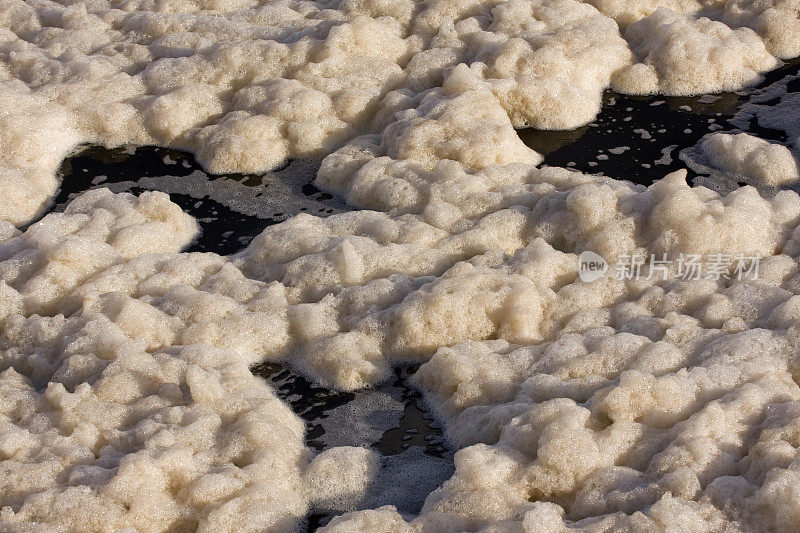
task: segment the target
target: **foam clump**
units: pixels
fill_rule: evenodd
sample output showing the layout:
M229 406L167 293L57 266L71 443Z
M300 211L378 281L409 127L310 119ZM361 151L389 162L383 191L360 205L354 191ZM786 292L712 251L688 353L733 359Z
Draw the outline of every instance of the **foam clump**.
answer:
M630 25L625 31L625 35L639 61L617 72L614 79L614 88L624 93L636 94L694 95L711 92L730 91L762 80L760 73L774 68L781 63L768 52L762 40L749 28L731 29L723 23L705 18L694 18L661 8L652 14Z
M325 156L351 141L362 151L368 136L387 130L405 138L404 144L380 146L389 156L419 142L415 159L428 166L441 159L459 160L473 167L537 158L516 141L513 127L533 126L542 129L570 129L589 123L600 110L602 91L608 87L635 94L685 94L736 89L759 80L759 74L798 54L794 30L781 22L796 19L797 2L679 2L647 3L520 0L464 2L342 2L335 6L303 2L254 3L250 2L127 2L123 10L101 3L28 2L7 0L0 26L0 121L3 131L0 154L1 218L20 225L43 211L59 184L55 176L62 158L83 144L167 146L191 151L210 173L264 173L292 158ZM480 135L468 135L462 125L468 118L485 122L492 132L478 150ZM478 155L494 141L493 155ZM404 195L387 184L387 194Z
M304 446L304 424L264 381L250 373L255 344L235 346L210 328L228 314L233 334L244 326L238 302L252 298L264 285L248 281L224 260L212 254L177 254L196 234L196 223L162 193L117 194L101 189L82 194L61 213L50 214L23 232L6 231L0 246L0 316L3 322L0 342L0 463L4 481L0 490L0 529L20 531L34 524L73 531L92 531L131 528L149 531L184 529L240 531L288 530L303 522L312 501L340 511L354 508L375 472L375 458L362 448L333 448L316 457ZM213 334L226 349L198 339ZM274 333L267 320L260 321L267 337ZM269 308L270 297L261 299L262 307Z
M731 134L714 133L705 138L701 143L700 148L711 166L728 176L768 187L776 187L797 182L800 178L797 161L790 150L785 146L772 143L745 133Z
M760 35L770 53L781 59L790 59L796 57L800 54L800 44L795 37L800 29L800 20L796 15L800 8L800 4L795 0L760 0L752 2L747 0L733 0L724 4L724 13L721 19L732 27L750 27Z
M283 529L297 525L309 510L356 510L377 467L373 456L361 448L333 448L315 458L303 445L303 425L248 368L259 361L282 361L320 382L345 390L385 380L393 363L404 361L424 362L415 379L444 422L450 440L460 446L454 477L432 494L411 524L391 510L354 512L330 525L343 528L406 527L445 531L551 518L597 521L612 528L667 524L675 520L783 523L785 512L770 479L790 476L789 459L772 457L786 446L778 443L800 391L793 380L795 331L800 197L787 191L765 200L748 186L724 197L704 188L690 188L679 171L646 188L608 178L517 163L496 169L442 175L475 185L449 205L459 220L439 228L427 221L430 207L422 203L399 215L360 210L321 219L305 215L268 228L238 257L175 253L194 234L194 223L159 192L138 197L92 190L23 232L4 231L2 356L4 412L4 524L46 523L87 530L136 525L158 509L157 531L173 527ZM761 255L759 279L680 279L675 272L632 280L609 277L588 284L578 277L577 251L596 249L613 263L630 253ZM62 256L46 251L80 246L81 252L64 271ZM80 524L74 508L97 508L96 522ZM135 245L139 232L151 237L146 248Z
M36 521L88 529L140 524L144 516L159 508L158 530L185 524L203 528L291 528L312 508L343 511L356 508L376 470L373 456L361 448L334 448L315 458L303 445L303 425L248 368L261 360L283 361L321 382L347 390L382 381L395 361L424 361L415 378L445 423L448 437L459 446L454 477L433 493L408 527L428 530L477 529L499 522L536 521L540 513L570 521L591 520L616 528L681 521L784 521L770 478L791 475L787 460L763 456L792 417L782 414L800 395L792 376L798 244L799 197L786 191L766 200L748 187L724 197L686 184L684 173L674 173L647 189L607 178L531 167L515 187L512 172L496 191L479 189L459 206L471 205L473 217L445 230L424 222L424 214L387 215L364 210L320 219L304 215L267 229L234 262L212 254L175 254L180 241L155 239L148 249L127 248L127 257L106 251L127 228L149 228L140 211L156 200L165 230L188 220L158 192L136 198L93 191L77 199L63 215L50 215L21 234L9 230L4 261L3 381L6 479L2 520L11 525ZM577 275L577 250L598 249L611 261L627 253L763 255L759 280L681 280L675 276L582 282ZM85 265L46 300L31 282L52 269L57 258L39 259L40 269L11 268L47 245L37 238L47 227L57 243L86 238ZM408 520L387 509L348 515L330 525L354 530ZM82 526L72 508L97 508L96 521Z
M577 185L559 205L557 191L547 196L548 203L570 212L575 225L545 239L534 237L512 254L485 254L459 264L405 298L387 320L394 332L411 328L389 351L418 359L421 353L435 353L413 377L443 420L450 439L459 446L454 477L429 496L419 516L402 526L394 509L354 512L331 521L329 531L420 530L538 530L543 524L591 530L666 528L688 523L698 529L720 529L738 524L780 528L792 523L793 496L775 493L792 476L796 447L785 445L800 395L795 379L796 363L792 348L795 337L799 200L795 193L784 192L767 201L748 186L724 197L706 189L687 187L684 173L674 173L645 190L627 186L616 198L616 215L593 231L621 244L619 251L711 256L714 252L761 256L759 279L713 278L683 279L676 272L628 281L611 277L587 284L577 277L577 256L553 248L587 247L579 226L599 218L582 196L601 197L602 183ZM625 218L636 221L639 232L624 239ZM545 211L534 209L528 221L544 221Z

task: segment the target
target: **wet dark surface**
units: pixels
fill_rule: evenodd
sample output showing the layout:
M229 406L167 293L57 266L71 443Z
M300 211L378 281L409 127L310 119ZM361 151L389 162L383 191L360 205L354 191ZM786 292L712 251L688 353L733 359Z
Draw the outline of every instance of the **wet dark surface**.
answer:
M519 130L520 137L529 146L545 156L544 165L567 167L585 172L605 175L647 185L669 173L687 167L678 157L679 150L694 145L704 136L712 132L741 131L729 122L750 99L752 95L800 71L800 60L792 60L777 70L767 73L763 82L755 86L738 91L692 97L639 97L622 95L608 89L604 95L603 110L593 122L579 129L567 132L527 129ZM787 140L785 131L761 127L754 118L746 129L749 134L784 144ZM800 79L787 83L787 92L800 92ZM697 174L688 168L688 179L694 178Z
M317 386L302 377L287 370L281 365L274 363L266 363L253 368L252 372L271 382L275 387L278 396L292 407L293 411L305 421L307 429L306 444L319 452L326 447L320 439L325 432L320 422L327 417L327 412L351 401L355 398L355 394L336 391Z
M400 391L405 408L399 426L386 431L377 442L373 443L373 447L386 456L399 454L413 446L421 447L424 453L431 456L445 458L451 454L442 433L441 427L434 419L425 405L421 394L409 386L408 380L417 370L419 366L409 366L396 369L394 382L386 387L392 387Z
M98 187L107 187L116 192L129 192L137 195L146 190L163 190L164 186L147 186L147 178L166 178L175 182L169 193L172 201L198 219L203 231L187 251L212 252L229 255L243 248L267 226L278 223L301 212L324 216L345 210L346 206L340 201L317 189L312 183L318 164L306 164L300 172L296 171L297 162L291 161L266 176L242 174L208 175L189 153L158 147L117 148L111 149L89 145L62 163L59 174L62 183L50 211L60 211L81 192ZM253 191L247 197L248 202L262 201L265 207L262 213L254 214L226 205L207 195L193 193L190 186L182 186L180 181L190 176L201 176L213 190L215 183L234 182ZM296 179L280 183L287 186L288 193L304 200L303 204L288 205L284 202L274 202L271 188L282 174L290 174ZM175 192L184 188L186 192Z
M396 367L393 380L369 390L345 393L319 387L278 364L268 363L253 368L253 372L273 384L279 397L288 404L305 421L307 430L306 444L319 452L336 445L365 445L384 457L384 474L380 476L371 501L365 502L363 508L374 508L389 503L410 514L418 513L425 496L452 475L453 450L447 445L440 426L429 412L420 393L408 382L418 366ZM376 394L391 398L393 408L373 410L356 407L354 411L361 419L352 423L361 427L361 435L352 440L363 442L326 442L326 435L333 430L332 424L340 424L342 419L330 417L336 410L352 403L371 403ZM307 530L312 531L326 524L339 513L313 513L308 519ZM395 471L412 457L417 464L416 468L410 468L410 476L405 476L405 488L402 479L396 479ZM415 490L415 485L427 485L424 490ZM372 432L376 438L364 437ZM420 455L427 457L420 462ZM362 426L370 426L366 432Z
M136 182L143 177L162 176L168 175L179 179L202 169L189 154L157 147L138 147L132 155L124 149L107 149L100 147L88 147L63 163L59 173L63 176L62 186L55 200L54 210L60 210L79 193L89 189L127 182ZM260 218L238 213L223 205L205 198L197 199L187 194L171 193L171 200L200 220L213 220L219 224L205 223L201 234L191 247L191 251L213 251L224 254L230 254L240 249L247 239L251 239L266 227L280 221L272 218ZM249 175L229 175L227 179L235 179L251 186L261 185L261 177ZM146 189L131 185L125 190L137 195ZM234 237L229 227L241 228L245 231ZM175 160L179 164L164 164L165 156Z
M409 385L409 379L417 371L418 366L396 367L394 380L370 389L377 391L384 391L400 400L405 407L399 425L384 432L380 439L369 444L384 456L399 454L412 446L417 446L423 449L423 453L436 457L445 457L450 453L442 433L441 427L428 412L421 394ZM275 386L278 396L292 407L293 411L305 421L307 426L307 445L319 451L326 448L324 441L320 440L325 433L323 423L329 411L354 400L361 392L350 393L337 391L320 387L310 382L300 375L293 373L276 363L266 363L253 368L253 373L265 378Z

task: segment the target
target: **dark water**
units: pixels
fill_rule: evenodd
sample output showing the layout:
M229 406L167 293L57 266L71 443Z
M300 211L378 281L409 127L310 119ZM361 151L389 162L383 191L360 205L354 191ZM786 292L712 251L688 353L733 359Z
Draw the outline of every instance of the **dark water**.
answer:
M661 178L666 174L687 167L678 157L679 150L694 145L704 136L712 132L746 132L770 141L786 143L786 132L763 127L753 118L746 128L738 128L729 122L754 95L790 76L797 75L800 70L800 58L788 62L782 67L765 75L765 80L759 85L738 91L691 97L645 97L627 96L608 90L604 95L602 111L593 122L579 129L565 132L528 129L520 130L519 135L526 144L545 156L544 165L573 168L586 173L600 174L648 185ZM794 79L787 84L787 92L800 92L800 80ZM688 179L698 176L688 168Z
M88 146L63 162L60 173L64 182L50 210L60 211L76 195L91 188L107 187L116 192L127 191L137 194L145 190L162 190L169 193L172 200L199 220L203 232L189 251L208 251L226 255L242 249L264 228L302 212L323 216L349 209L343 202L315 188L312 183L320 161L294 160L281 169L261 176L236 174L213 176L206 174L190 154L162 148L110 149ZM392 504L409 517L418 512L426 496L453 473L452 452L419 393L408 382L416 367L397 368L394 379L371 390L344 393L322 388L274 363L254 367L253 372L272 382L281 398L307 423L307 445L319 452L335 445L369 446L383 457L382 472L363 508ZM800 61L794 61L767 75L765 82L748 90L694 98L630 97L606 91L603 110L593 123L573 131L559 132L528 129L518 131L524 142L545 156L544 165L561 166L621 178L646 185L685 165L678 156L680 149L692 146L711 131L745 131L774 142L787 143L786 132L762 127L754 117L746 128L737 128L729 121L757 92L799 72ZM308 531L327 523L336 512L317 512L308 517ZM800 81L794 79L786 86L789 92L800 92Z
M400 512L410 516L418 513L427 495L453 474L453 451L444 439L441 427L429 412L419 392L409 385L409 378L418 370L416 366L396 367L393 380L368 390L346 393L335 391L318 386L276 364L268 363L253 368L253 372L272 383L278 394L307 424L306 444L319 452L334 446L367 446L382 456L381 472L361 508L374 508L389 504L397 506ZM308 517L308 532L326 523L340 512L317 512Z
M420 393L409 386L408 381L419 367L411 365L396 368L394 379L389 383L382 384L370 390L385 392L403 403L403 411L398 425L383 432L380 438L370 444L383 455L388 456L400 454L412 446L417 446L423 449L423 453L436 457L443 457L449 452L442 434L441 426L429 415ZM292 407L293 411L306 421L308 430L306 440L307 445L319 451L327 448L322 438L325 434L324 422L330 410L354 401L361 392L341 392L320 387L275 363L266 363L253 368L254 373L268 380L275 386L278 396Z
M266 227L303 212L319 216L325 216L349 209L343 202L316 188L312 183L320 161L295 160L288 162L284 167L265 175L239 174L211 175L205 172L191 154L161 147L116 148L112 149L89 145L64 161L59 172L62 184L50 211L60 211L76 196L89 189L106 187L115 192L128 192L139 194L146 190L161 190L170 194L170 199L199 220L201 227L201 234L187 251L213 252L228 255L243 248ZM231 191L233 197L227 204L220 201Z

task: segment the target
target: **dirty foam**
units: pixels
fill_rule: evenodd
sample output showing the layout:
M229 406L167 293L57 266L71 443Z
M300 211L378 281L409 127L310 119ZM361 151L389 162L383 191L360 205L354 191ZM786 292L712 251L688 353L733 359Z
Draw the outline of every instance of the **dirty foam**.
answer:
M0 528L15 531L176 531L287 531L300 526L312 509L341 513L360 508L379 472L379 459L363 447L337 446L315 455L304 443L304 424L250 368L264 361L282 362L323 385L350 391L386 380L397 362L423 363L415 378L457 447L454 476L429 495L416 518L388 506L341 515L327 526L328 531L505 531L796 528L800 520L800 397L798 355L800 336L800 196L788 190L762 197L752 186L722 196L707 188L690 188L680 170L647 187L537 164L543 159L521 141L514 128L571 129L593 120L608 86L625 93L685 95L741 88L800 52L797 0L654 2L540 0L276 2L159 0L65 2L0 0L0 334ZM266 173L291 157L325 157L314 183L363 209L322 218L302 214L268 228L236 256L179 252L195 237L198 225L163 193L119 194L94 189L20 232L19 227L44 211L58 186L55 173L63 158L84 143L158 145L190 150L210 172ZM675 270L650 278L580 281L576 255L587 249L616 265L633 254L759 256L759 279L682 279ZM793 153L764 141L715 133L702 144L711 161L774 187L786 181Z

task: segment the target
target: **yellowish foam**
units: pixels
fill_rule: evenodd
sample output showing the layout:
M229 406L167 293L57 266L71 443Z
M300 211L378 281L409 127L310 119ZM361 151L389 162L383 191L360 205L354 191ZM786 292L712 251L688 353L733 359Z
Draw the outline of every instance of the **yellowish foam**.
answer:
M458 447L455 475L428 498L418 518L402 516L389 506L342 515L328 525L330 531L494 531L795 528L800 520L797 496L800 390L796 382L799 311L800 196L786 190L766 199L749 186L725 196L687 185L684 172L672 173L649 188L557 168L538 168L541 157L521 143L513 127L571 128L592 120L607 86L636 93L692 94L740 87L796 52L779 16L798 11L792 4L691 3L639 4L523 1L347 1L335 4L295 1L152 1L60 3L2 0L0 19L0 217L19 225L41 210L57 187L53 172L66 154L79 144L159 144L191 150L211 172L263 172L296 155L326 155L315 183L365 209L321 219L304 214L269 227L236 257L179 252L195 236L197 225L163 194L121 195L91 190L21 233L6 221L0 227L0 528L8 529L116 530L286 531L298 527L309 511L344 512L357 508L378 468L375 456L361 448L336 447L315 456L304 445L304 424L249 367L262 361L280 361L331 387L350 390L384 381L397 362L422 362L416 379ZM758 280L650 278L580 281L577 257L590 249L613 264L632 254L759 256ZM758 144L765 182L780 155ZM752 149L734 150L735 165L751 160Z

